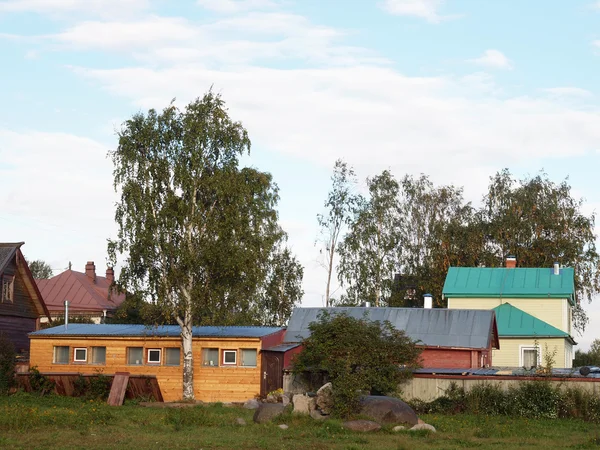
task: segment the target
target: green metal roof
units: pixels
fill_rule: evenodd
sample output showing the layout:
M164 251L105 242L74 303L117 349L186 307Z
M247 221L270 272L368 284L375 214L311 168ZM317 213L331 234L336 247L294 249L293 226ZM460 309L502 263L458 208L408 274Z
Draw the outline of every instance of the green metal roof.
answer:
M561 268L558 275L554 275L553 268L485 268L451 267L448 271L443 290L443 295L448 298L480 297L521 298L568 298L573 305L575 298L574 273L573 268Z
M539 338L556 337L566 337L574 343L572 338L568 333L561 330L513 306L509 303L505 303L493 309L495 311L498 329L499 338L514 337L535 337Z

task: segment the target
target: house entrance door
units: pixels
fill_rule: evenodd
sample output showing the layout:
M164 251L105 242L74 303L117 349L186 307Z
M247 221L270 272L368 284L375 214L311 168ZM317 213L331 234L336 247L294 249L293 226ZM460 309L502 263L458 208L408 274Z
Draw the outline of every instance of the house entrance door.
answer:
M261 396L266 396L268 393L283 387L283 354L272 352L267 352L263 351L262 354L261 365L262 373L261 392Z

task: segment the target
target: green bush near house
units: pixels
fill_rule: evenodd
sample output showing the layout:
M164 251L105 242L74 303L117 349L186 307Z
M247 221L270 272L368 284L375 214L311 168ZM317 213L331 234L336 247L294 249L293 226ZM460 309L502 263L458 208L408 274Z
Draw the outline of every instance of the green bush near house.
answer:
M16 352L14 346L5 333L0 332L0 395L7 395L15 383Z

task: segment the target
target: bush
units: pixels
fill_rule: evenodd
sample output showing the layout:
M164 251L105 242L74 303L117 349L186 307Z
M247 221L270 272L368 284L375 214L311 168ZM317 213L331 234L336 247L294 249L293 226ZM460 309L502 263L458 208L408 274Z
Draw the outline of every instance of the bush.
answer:
M36 366L29 368L29 384L31 388L32 392L38 393L41 395L52 392L55 387L55 382L51 380L47 377L39 372Z
M361 392L371 392L375 394L392 393L396 391L400 382L413 375L410 370L402 370L401 367L410 368L417 367L420 351L412 340L402 331L396 330L390 322L370 322L367 318L357 319L344 314L331 314L324 312L319 315L318 320L308 325L312 335L303 341L303 351L294 359L294 373L312 376L324 374L332 382L334 397L334 414L345 418L357 411Z
M7 336L2 332L0 332L0 395L7 395L15 383L15 376L16 354L14 346Z

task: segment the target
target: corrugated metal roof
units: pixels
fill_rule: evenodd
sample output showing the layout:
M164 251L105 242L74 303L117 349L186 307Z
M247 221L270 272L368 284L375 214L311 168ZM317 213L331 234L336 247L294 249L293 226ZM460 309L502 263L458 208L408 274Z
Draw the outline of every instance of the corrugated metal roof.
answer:
M530 370L522 368L506 367L491 367L489 368L469 368L459 369L437 368L424 368L412 370L414 374L458 375L466 374L466 376L505 376L524 377L539 376L535 370ZM552 377L583 378L591 378L600 379L600 373L591 373L586 376L581 375L578 368L552 368Z
M574 273L573 268L561 268L558 275L554 275L553 268L484 268L462 267L450 267L443 288L443 295L449 298L458 297L493 297L516 298L569 298L573 303L575 296Z
M396 329L404 330L408 336L426 346L470 348L488 348L492 334L495 315L492 310L466 310L406 308L390 308L337 307L339 308L295 308L290 319L284 340L285 343L298 342L310 335L308 327L310 323L316 321L320 313L325 310L331 313L345 313L354 318L363 318L365 314L368 319L374 321L390 321Z
M142 325L120 324L69 324L67 329L62 325L30 333L30 336L106 336L122 337L120 336L145 337L151 336L158 337L180 337L180 327L177 325L168 325L155 327ZM231 326L197 326L193 328L193 337L239 337L260 338L280 331L283 328L273 327Z
M499 337L566 337L570 338L569 334L543 321L508 303L505 303L493 309L496 313Z
M292 343L288 344L282 344L268 348L263 349L263 351L266 351L279 352L283 353L287 351L300 346L300 344L298 343Z

